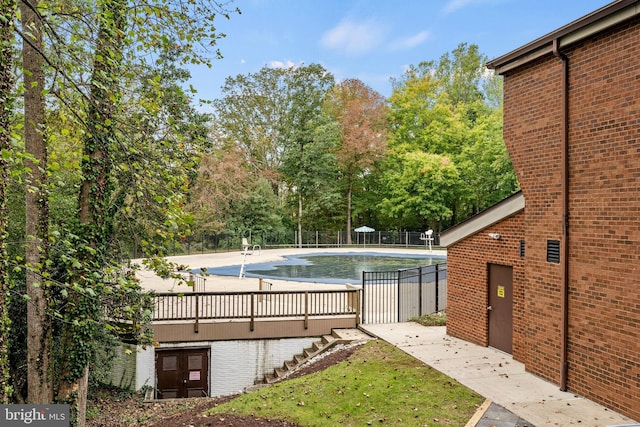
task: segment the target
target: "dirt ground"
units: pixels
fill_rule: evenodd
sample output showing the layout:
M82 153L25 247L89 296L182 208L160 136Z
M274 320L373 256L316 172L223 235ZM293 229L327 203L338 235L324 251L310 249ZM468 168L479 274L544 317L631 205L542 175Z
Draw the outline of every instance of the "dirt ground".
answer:
M120 396L115 392L110 392L103 391L101 398L94 399L89 410L92 416L87 425L91 427L118 427L133 426L158 427L296 427L296 424L280 420L261 419L249 416L241 416L228 414L206 417L202 415L207 409L228 401L238 396L229 396L217 398L203 398L179 399L168 401L158 401L151 403L143 403L141 395L129 396ZM288 375L286 379L291 379L319 371L349 358L359 346L337 346L335 350L331 351L309 364L304 365Z

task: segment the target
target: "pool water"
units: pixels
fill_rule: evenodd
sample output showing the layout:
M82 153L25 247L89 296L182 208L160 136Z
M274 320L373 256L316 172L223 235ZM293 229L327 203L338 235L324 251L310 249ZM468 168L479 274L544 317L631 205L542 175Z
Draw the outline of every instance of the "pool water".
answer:
M272 279L328 283L333 284L360 283L362 278L362 272L385 271L391 271L446 262L446 258L442 256L376 253L372 252L329 253L287 256L285 260L251 264L245 265L245 276ZM238 276L240 272L240 265L226 267L208 268L207 273L215 275Z

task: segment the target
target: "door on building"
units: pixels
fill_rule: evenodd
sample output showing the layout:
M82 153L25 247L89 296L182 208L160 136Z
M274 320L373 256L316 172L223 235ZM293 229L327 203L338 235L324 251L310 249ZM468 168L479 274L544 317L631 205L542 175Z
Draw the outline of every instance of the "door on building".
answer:
M161 399L195 397L203 397L208 396L208 383L209 349L169 349L167 350L156 350L156 398Z
M489 264L489 294L488 317L489 323L489 346L493 347L510 354L512 353L513 319L513 267L494 264Z

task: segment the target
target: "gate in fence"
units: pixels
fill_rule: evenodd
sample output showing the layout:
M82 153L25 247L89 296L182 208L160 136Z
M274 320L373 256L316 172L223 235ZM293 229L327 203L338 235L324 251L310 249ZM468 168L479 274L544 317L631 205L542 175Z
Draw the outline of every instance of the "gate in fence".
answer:
M362 285L363 292L362 299L362 324L405 322L414 317L446 310L447 278L447 263L441 263L427 266L393 271L373 272L363 272Z

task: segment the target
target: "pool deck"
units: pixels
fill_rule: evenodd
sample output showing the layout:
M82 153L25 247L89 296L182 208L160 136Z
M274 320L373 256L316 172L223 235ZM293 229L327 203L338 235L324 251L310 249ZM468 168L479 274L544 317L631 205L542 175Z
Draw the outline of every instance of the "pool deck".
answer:
M344 248L306 248L268 249L260 251L254 251L252 255L247 255L245 265L283 260L285 256L307 254L360 252L365 253L402 254L432 256L437 255L441 256L446 255L446 250L435 249L431 251L425 248L403 248L348 247ZM241 265L243 260L243 253L239 251L232 252L186 255L182 256L168 257L169 261L188 266L190 270L194 269ZM211 275L206 278L206 292L213 292L255 291L259 290L259 278ZM189 290L184 284L180 285L176 279L162 279L149 270L141 269L137 274L144 289L160 292L183 292ZM272 290L294 290L317 289L319 285L324 289L343 289L348 285L304 282L268 279ZM353 283L353 285L360 285L360 283ZM137 264L140 260L134 260Z

